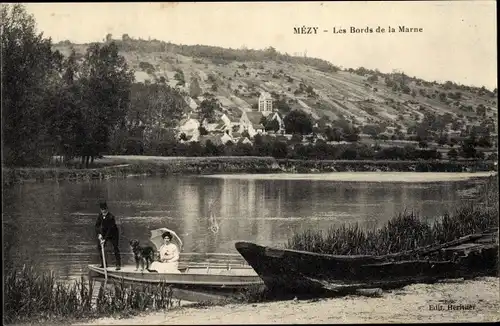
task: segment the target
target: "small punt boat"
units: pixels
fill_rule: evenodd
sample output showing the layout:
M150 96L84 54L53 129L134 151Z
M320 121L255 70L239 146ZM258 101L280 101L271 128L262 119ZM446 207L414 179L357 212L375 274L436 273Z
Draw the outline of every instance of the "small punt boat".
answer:
M135 270L135 265L125 265L117 272L113 266L106 269L108 281L113 283L122 282L129 284L147 284L151 285L163 283L171 285L174 297L184 300L194 302L204 301L209 302L216 302L223 299L238 293L239 291L256 286L264 286L263 281L253 269L252 267L248 266L225 264L203 264L193 262L179 265L179 273L159 273L139 270ZM102 284L105 277L104 268L100 268L99 265L89 265L89 278L96 280Z
M420 248L410 251L391 254L383 256L355 255L351 256L322 254L310 252L267 247L249 242L237 242L235 246L237 250L254 269L263 280L269 291L278 295L299 294L312 294L317 296L364 288L392 288L414 283L423 283L434 282L440 279L448 279L486 275L498 274L498 233L494 234L478 234L466 236L444 244Z
M119 270L115 270L115 268L110 266L106 270L98 265L89 265L89 277L93 279L101 279L117 281L122 281L126 283L159 284L161 283L171 285L178 289L184 288L184 289L208 291L212 293L229 294L235 291L255 286L263 285L263 282L256 272L242 258L239 254L223 253L180 253L178 273L161 273L141 269L137 270L135 265L125 265ZM162 234L169 232L172 236L171 241L176 244L178 248L182 248L183 244L181 239L173 230L165 228L151 230L150 241L157 249L161 247L163 240Z
M122 280L130 282L153 284L164 283L178 287L206 289L242 289L257 285L262 285L263 283L261 279L251 266L234 266L222 264L201 264L193 263L189 264L179 265L179 269L180 273L161 273L138 270L135 269L135 265L125 265L118 271L113 267L108 267L106 271L108 279ZM92 277L105 277L105 270L97 265L88 265Z

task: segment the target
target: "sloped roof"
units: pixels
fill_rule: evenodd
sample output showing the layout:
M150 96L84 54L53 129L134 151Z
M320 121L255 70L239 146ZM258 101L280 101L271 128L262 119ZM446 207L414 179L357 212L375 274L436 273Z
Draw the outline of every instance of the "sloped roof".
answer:
M281 120L283 120L283 116L278 112L272 112L272 113L266 116L266 123L271 121L275 119L272 118L274 118L276 114L277 115L279 116Z
M275 114L278 115L281 119L285 119L284 118L283 114L277 111L273 112L272 115L273 117Z
M230 141L234 142L234 140L231 136L226 133L225 133L221 136L220 137L221 141L225 143L225 142Z
M260 124L260 121L263 116L264 115L260 112L256 111L251 111L253 112L246 112L246 114L248 118L252 124Z
M246 137L242 137L238 139L238 143L247 143L252 144L252 141L250 140Z

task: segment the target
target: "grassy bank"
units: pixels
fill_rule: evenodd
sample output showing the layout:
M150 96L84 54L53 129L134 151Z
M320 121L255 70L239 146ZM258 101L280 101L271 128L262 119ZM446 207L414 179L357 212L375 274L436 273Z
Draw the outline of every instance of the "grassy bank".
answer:
M206 174L229 173L274 173L278 172L293 173L338 172L390 172L439 172L492 171L497 169L491 162L432 161L378 161L324 160L320 161L312 160L301 160L275 159L271 157L246 157L242 156L224 157L165 157L143 156L107 156L96 161L93 168L85 169L56 167L38 168L2 168L3 184L8 185L25 182L42 182L46 180L71 181L82 181L98 179L121 178L137 175L158 176L173 174Z
M319 253L346 255L366 254L373 255L381 255L414 249L420 247L447 242L466 235L498 227L498 176L488 178L481 188L478 198L471 202L464 204L451 213L447 213L433 223L426 223L417 215L412 212L403 212L378 229L368 230L363 229L357 224L330 228L324 232L320 230L307 230L293 235L288 241L285 246L290 249L309 251Z
M301 160L279 159L277 161L280 167L283 171L290 172L306 173L311 172L402 172L466 172L495 171L497 169L493 162L483 161L448 161L444 160L422 161L384 160Z
M146 175L150 176L176 174L198 174L231 173L256 173L277 172L279 168L274 159L269 157L182 157L178 158L170 157L118 156L116 157L108 157L96 162L100 167L85 169L51 167L45 168L2 168L3 184L8 185L25 182L42 182L46 180L71 181L79 181L114 178L122 178L137 175Z
M65 283L58 281L53 273L38 273L34 267L25 267L19 271L8 271L4 277L4 311L3 318L5 324L62 324L93 319L103 317L115 317L124 318L144 312L163 311L180 307L179 300L174 299L172 287L163 283L151 285L132 285L114 281L109 283L107 287L99 287L97 297L93 297L95 283L89 280L81 279L72 283ZM207 303L201 302L190 306L203 307L236 303L246 303L261 302L268 299L266 290L261 287L253 287L218 302Z
M97 298L92 299L95 283L83 279L75 281L71 284L58 281L53 273L38 273L33 267L25 267L19 271L10 271L4 277L4 323L10 324L17 323L60 323L65 321L90 319L105 316L119 316L123 317L133 315L140 312L173 308L176 304L172 296L172 288L166 284L152 285L126 285L122 283L116 283L112 286L99 288Z

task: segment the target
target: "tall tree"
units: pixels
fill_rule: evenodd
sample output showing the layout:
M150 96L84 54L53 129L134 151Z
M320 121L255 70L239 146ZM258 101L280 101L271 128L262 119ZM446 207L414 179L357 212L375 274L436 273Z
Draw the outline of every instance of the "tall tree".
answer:
M86 108L86 100L84 90L84 81L81 77L81 65L78 61L74 48L63 64L62 81L57 96L56 104L53 109L50 134L56 142L56 149L57 153L63 155L65 160L73 158L81 155L80 151L81 143L85 137L84 128L85 127L84 112L82 108Z
M201 116L203 120L207 120L207 122L211 122L214 119L216 111L220 111L220 106L216 98L211 97L202 101L200 104L200 110Z
M46 122L47 115L52 105L50 101L54 97L50 96L57 88L61 66L62 56L57 52L53 52L51 48L51 40L36 32L36 24L33 16L28 14L22 4L4 5L1 8L0 26L2 31L1 35L2 79L2 149L4 156L4 164L14 166L33 165L42 164L44 160L51 156L51 140L48 134L49 126Z
M305 112L298 110L293 110L285 116L284 121L285 129L287 133L293 133L308 134L312 132L312 122L310 117Z
M131 100L128 111L127 116L133 124L129 127L133 128L139 124L143 124L145 128L143 136L143 142L149 142L155 139L160 139L159 134L163 128L173 127L182 118L183 114L187 111L188 107L182 95L179 91L163 83L146 85L141 83L133 83L131 90Z
M133 73L128 67L123 57L118 54L116 43L112 42L101 47L99 44L92 44L87 50L81 70L81 79L84 101L81 106L83 121L81 145L77 150L87 166L90 158L97 156L108 148L109 136L125 119L130 99L130 89L133 79Z

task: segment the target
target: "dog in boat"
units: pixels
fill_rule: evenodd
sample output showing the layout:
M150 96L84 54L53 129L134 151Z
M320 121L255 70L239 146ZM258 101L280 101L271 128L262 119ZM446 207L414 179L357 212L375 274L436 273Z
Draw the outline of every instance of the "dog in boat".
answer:
M131 246L136 264L136 270L140 269L139 268L140 264L143 271L144 269L149 270L150 263L151 264L154 260L155 250L151 247L150 246L144 247L140 246L140 242L137 240L130 240L129 244Z

